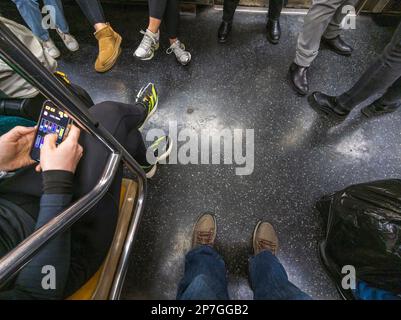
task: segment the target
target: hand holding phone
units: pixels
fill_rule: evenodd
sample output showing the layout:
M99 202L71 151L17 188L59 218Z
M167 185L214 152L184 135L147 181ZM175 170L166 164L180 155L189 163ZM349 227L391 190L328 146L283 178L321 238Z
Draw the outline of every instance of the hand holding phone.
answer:
M58 138L56 134L50 134L45 136L43 145L40 152L41 163L36 168L37 171L61 170L75 173L76 168L83 154L83 147L79 144L80 130L76 126L72 125L69 134L61 144L57 146L56 143Z
M60 109L51 101L48 100L44 102L37 126L37 131L30 154L32 159L39 162L40 160L40 150L44 143L45 136L49 134L53 134L57 136L56 145L61 144L67 135L71 125L72 121L68 115Z

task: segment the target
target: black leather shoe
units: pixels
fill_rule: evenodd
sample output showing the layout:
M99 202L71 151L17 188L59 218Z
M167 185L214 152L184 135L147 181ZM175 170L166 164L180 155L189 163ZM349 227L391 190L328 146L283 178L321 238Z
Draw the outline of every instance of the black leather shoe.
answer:
M232 22L228 22L222 21L218 31L218 39L219 43L223 43L227 42L227 40L231 31L232 27Z
M331 50L338 54L346 56L350 56L352 54L353 50L351 46L344 42L340 36L338 36L332 39L322 38L322 42Z
M289 69L289 79L292 86L295 91L299 94L303 96L309 93L309 86L307 76L307 72L308 68L306 67L302 67L294 63L292 63Z
M343 120L349 115L350 111L346 108L342 106L338 103L337 98L332 96L329 96L320 92L314 92L308 97L308 101L311 107L317 112L327 117L338 120Z
M394 112L400 108L401 107L401 103L394 104L390 105L385 105L381 104L376 101L362 109L361 111L363 115L369 118L386 114Z
M281 30L280 23L278 19L277 20L269 19L266 26L267 38L270 43L274 44L278 44L281 36Z

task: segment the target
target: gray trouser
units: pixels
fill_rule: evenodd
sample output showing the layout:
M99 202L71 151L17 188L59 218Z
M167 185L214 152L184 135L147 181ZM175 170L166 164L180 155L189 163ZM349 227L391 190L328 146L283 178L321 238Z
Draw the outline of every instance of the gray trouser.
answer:
M381 94L383 95L376 101L382 105L399 105L401 102L401 23L400 23L392 38L391 42L386 46L383 52L368 68L352 88L338 97L340 104L349 109L351 109L359 104L372 97Z
M314 0L312 5L304 19L304 24L302 32L299 35L297 43L295 63L300 66L309 67L318 54L320 43L322 36L328 39L336 38L340 34L342 21L347 14L342 12L343 7L347 5L355 6L358 0Z

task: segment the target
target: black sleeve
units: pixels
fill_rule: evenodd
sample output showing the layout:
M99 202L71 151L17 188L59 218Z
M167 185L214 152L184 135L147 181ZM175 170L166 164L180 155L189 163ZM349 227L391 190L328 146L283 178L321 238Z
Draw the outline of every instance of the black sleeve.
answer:
M61 170L53 170L49 171L42 172L43 182L43 194L72 194L74 174L70 172Z

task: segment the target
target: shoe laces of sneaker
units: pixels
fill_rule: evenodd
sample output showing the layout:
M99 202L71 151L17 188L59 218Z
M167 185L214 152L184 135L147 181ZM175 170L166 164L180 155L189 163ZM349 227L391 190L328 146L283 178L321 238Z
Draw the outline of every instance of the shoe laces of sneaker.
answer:
M187 55L187 53L185 50L185 46L178 40L172 44L166 51L166 53L170 55L170 54L174 52L175 55L180 59L183 55Z
M139 48L141 48L147 51L153 46L151 45L156 45L156 39L151 36L148 32L141 30L140 33L144 35L144 36L140 44Z

